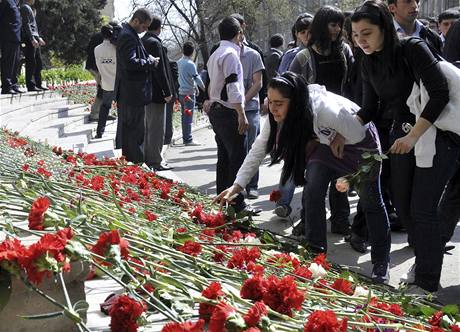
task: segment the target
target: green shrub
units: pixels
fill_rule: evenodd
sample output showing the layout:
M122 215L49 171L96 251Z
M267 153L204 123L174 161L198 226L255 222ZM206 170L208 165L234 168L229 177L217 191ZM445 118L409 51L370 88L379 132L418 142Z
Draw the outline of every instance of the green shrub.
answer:
M94 79L92 75L80 65L71 65L64 68L54 68L47 70L42 70L41 74L42 76L42 80L46 82L49 85L63 84L63 83L87 81ZM25 78L22 73L19 78L19 84L25 84Z

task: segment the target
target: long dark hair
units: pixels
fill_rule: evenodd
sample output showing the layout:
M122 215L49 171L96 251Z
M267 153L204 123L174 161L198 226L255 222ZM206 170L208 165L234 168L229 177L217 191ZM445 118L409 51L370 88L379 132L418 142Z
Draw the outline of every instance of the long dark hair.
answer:
M315 45L322 53L330 49L332 54L338 54L342 49L342 33L340 33L335 41L331 40L330 34L328 26L329 23L338 23L342 29L343 28L344 16L341 10L335 7L331 6L322 6L315 15L311 24L310 29L310 37L309 41L308 46L312 46Z
M382 66L386 66L389 74L392 74L398 70L397 65L398 51L401 45L395 29L392 16L387 6L383 1L377 0L367 0L359 7L355 11L351 17L351 21L356 23L364 19L368 20L372 24L378 26L384 35L384 44L382 52L383 59L375 59L371 56L365 56L364 61L378 61Z
M307 142L314 137L313 124L313 118L307 85L303 77L292 72L287 71L280 76L272 78L268 85L268 89L276 89L285 98L289 98L289 106L287 114L280 129L274 119L273 115L269 112L269 119L271 132L267 143L266 152L271 154L271 161L270 166L278 163L282 160L284 161L281 180L283 184L291 177L296 185L304 185L305 157L305 151Z

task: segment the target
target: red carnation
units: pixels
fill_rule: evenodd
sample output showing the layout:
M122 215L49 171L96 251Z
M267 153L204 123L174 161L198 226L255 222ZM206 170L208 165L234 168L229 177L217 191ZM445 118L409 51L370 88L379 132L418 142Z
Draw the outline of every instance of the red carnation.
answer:
M46 197L39 197L32 203L31 210L30 210L28 218L29 222L29 229L34 230L42 230L44 229L44 225L43 223L45 214L50 205L50 200Z
M191 101L191 99L189 95L187 95L184 97L184 101L186 102Z
M322 266L325 270L329 270L330 269L330 265L327 261L327 258L325 253L322 253L318 255L313 259L313 262L317 264Z
M18 239L14 238L4 240L1 244L0 242L0 262L4 260L11 262L17 261L16 260L16 259L24 255L24 252L26 249L21 243Z
M227 303L222 301L216 307L211 317L208 328L208 332L227 332L226 325L228 319L232 316L236 314L236 310L232 306Z
M184 111L184 114L188 116L192 116L193 114L191 110L186 108Z
M110 310L109 314L111 318L110 328L112 332L136 332L139 327L137 321L138 319L146 309L146 306L141 302L139 302L129 297L129 296L124 295L117 298L116 302L114 302Z
M458 325L452 325L450 326L451 332L460 332L460 326Z
M91 178L91 188L94 190L99 191L104 188L104 177L99 175L98 175Z
M225 295L223 291L222 292L222 287L220 283L216 282L212 282L208 287L209 288L204 289L201 294L205 298L214 300ZM211 304L204 303L200 303L199 308L199 314L200 318L207 320L210 318L215 308L215 306Z
M340 324L334 312L330 310L322 311L318 310L313 312L309 317L307 322L304 327L304 332L316 332L320 331L325 332L347 332L347 320L344 318Z
M153 221L157 219L157 215L156 215L153 213L147 210L146 211L145 209L144 214L148 221Z
M341 278L337 278L331 286L331 288L335 289L335 290L339 291L348 295L352 295L354 293L353 288L353 284L349 281Z
M129 254L129 242L126 240L120 237L118 230L113 230L109 232L102 232L99 236L97 243L92 247L91 251L96 254L100 256L106 257L108 251L112 245L119 245L120 249L121 257L128 260Z
M199 255L200 254L202 250L202 246L198 243L193 241L186 241L183 245L178 247L177 250L195 257Z
M436 311L438 312L434 313L428 322L430 325L435 326L440 326L442 321L443 313L442 311Z
M312 279L312 272L307 267L303 266L300 266L294 270L294 274L299 277L306 279Z
M246 329L242 332L260 332L262 331L258 328L256 327L250 327L249 329Z
M443 328L435 326L431 326L430 330L428 331L431 332L445 332L445 330Z
M267 281L260 276L254 276L253 278L247 279L245 280L241 289L240 292L241 297L245 299L249 299L251 300L258 301L262 300L266 291L267 285Z
M292 316L292 309L300 310L304 299L304 293L298 290L295 282L293 276L285 276L280 280L275 276L273 275L268 277L267 282L266 292L264 293L263 300L270 308L280 313Z
M268 259L267 262L272 264L278 267L292 266L295 269L299 267L300 263L298 259L293 257L288 254L284 253L278 253L280 254L275 254L273 257Z
M278 190L274 190L270 193L269 200L272 202L277 202L281 199L281 195L282 196L280 191Z
M248 311L248 313L244 316L244 320L249 327L254 327L258 325L262 317L268 315L268 312L266 306L263 302L256 302L253 307L251 307Z
M205 321L201 319L195 323L191 322L177 323L169 323L162 328L161 332L204 332L204 327Z

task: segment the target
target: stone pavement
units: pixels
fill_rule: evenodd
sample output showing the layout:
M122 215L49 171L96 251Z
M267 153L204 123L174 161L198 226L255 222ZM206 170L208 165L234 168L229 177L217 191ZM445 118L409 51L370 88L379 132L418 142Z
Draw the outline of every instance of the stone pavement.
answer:
M186 183L197 188L205 194L215 195L215 189L216 145L212 129L206 128L193 133L194 139L203 145L195 147L187 147L179 145L170 147L167 151L165 156L169 164L175 167L173 172ZM273 214L274 204L268 200L270 192L277 187L281 167L279 165L268 167L268 157L260 168L259 191L260 199L250 201L252 205L263 210L259 217L255 217L255 223L258 227L266 229L285 236L290 236L292 228L299 220L301 204L301 188L297 188L292 205L293 211L290 218L282 219ZM445 255L440 289L438 293L439 300L444 303L455 303L460 304L460 223L451 243L456 246L451 255ZM370 277L372 266L370 260L370 253L362 254L356 252L344 241L343 237L328 232L328 257L335 263L348 267L352 270ZM391 274L390 285L397 287L401 275L407 271L414 261L413 250L407 246L405 233L392 232L391 261ZM350 198L350 203L353 215L356 210L357 197Z

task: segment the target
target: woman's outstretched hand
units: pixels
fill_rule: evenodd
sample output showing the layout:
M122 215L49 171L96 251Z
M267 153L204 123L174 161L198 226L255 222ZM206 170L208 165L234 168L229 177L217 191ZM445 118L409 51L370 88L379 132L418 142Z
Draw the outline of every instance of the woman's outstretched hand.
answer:
M402 154L409 153L414 147L417 141L417 138L409 134L396 140L392 146L391 145L390 152L393 153L398 154Z
M231 203L232 201L243 189L240 185L236 184L235 184L221 192L219 195L214 198L212 203L218 203L220 206L221 210L225 203L226 204Z

